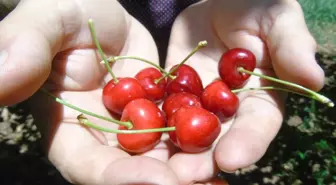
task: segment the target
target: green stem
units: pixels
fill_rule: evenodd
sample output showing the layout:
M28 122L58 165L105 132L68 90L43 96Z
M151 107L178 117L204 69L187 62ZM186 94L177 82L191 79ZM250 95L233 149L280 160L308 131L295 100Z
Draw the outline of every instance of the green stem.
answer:
M176 77L169 74L161 67L153 62L150 61L146 59L140 57L134 56L110 56L112 57L108 57L107 60L109 62L114 62L118 60L125 59L132 59L142 61L155 67L161 71L163 73L168 75L169 77L169 78L173 79ZM101 61L101 63L106 63L103 61Z
M80 112L84 114L86 114L103 120L115 123L119 125L122 125L128 128L129 129L133 128L133 126L131 122L124 122L120 121L110 118L102 116L86 110L82 109L71 104L65 101L60 98L57 97L50 93L46 90L43 88L42 88L39 90L45 93L50 97L56 101L57 102L70 108Z
M293 87L301 90L307 93L308 93L307 97L314 99L324 104L326 104L330 107L334 107L334 103L328 98L318 93L304 87L297 84L282 80L268 76L264 75L249 71L241 67L239 67L238 70L240 72L245 73L256 76L266 79L270 81L276 82L281 84Z
M85 117L82 114L77 117L77 118L80 123L85 125L91 128L93 128L97 130L110 133L121 134L136 134L149 133L160 132L164 132L175 131L175 127L170 127L158 128L150 129L132 130L117 130L100 126L95 124L91 122Z
M118 80L112 71L112 70L107 61L104 53L99 43L96 32L94 27L94 23L93 19L89 19L88 23L89 23L90 30L94 41L100 55L103 60L108 71L111 75L115 83L118 83Z
M183 61L178 64L178 65L167 74L163 76L155 81L156 84L160 82L160 81L168 76L168 75L173 73L182 65L193 55L200 49L206 46L207 45L207 41L200 41L198 44L187 57L183 59Z
M289 92L300 95L306 97L311 98L311 97L305 94L297 92L287 89L278 87L269 86L266 86L262 87L252 87L237 89L232 90L233 93L237 93L246 91L259 90L277 90L282 91Z

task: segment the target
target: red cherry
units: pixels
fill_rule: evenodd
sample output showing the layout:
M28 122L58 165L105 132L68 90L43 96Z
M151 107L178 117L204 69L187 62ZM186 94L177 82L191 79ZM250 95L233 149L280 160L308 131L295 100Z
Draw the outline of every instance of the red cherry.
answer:
M195 106L202 107L201 101L199 97L193 94L186 92L178 92L180 93L175 93L168 96L164 101L162 105L162 110L163 110L165 114L167 119L169 119L175 111L179 109L181 107L187 105L191 106Z
M233 116L236 112L238 108L239 104L239 100L238 98L229 88L222 80L215 80L205 87L205 89L201 97L201 101L204 108L216 114L220 121L224 121Z
M178 147L184 152L193 153L201 152L209 148L219 135L221 130L221 124L219 120L216 115L200 107L194 106L184 106L177 110L173 115L168 121L168 125L175 126L176 130L174 131L176 135L177 143Z
M240 66L247 70L252 71L255 69L256 65L256 59L254 54L250 51L245 49L239 48L235 48L229 50L222 55L218 64L218 68L219 74L221 78L231 89L234 88L238 88L244 85L249 77L250 77L250 75L245 73L241 73L237 70Z
M106 108L113 113L119 114L120 115L123 111L124 107L131 101L135 99L142 98L147 98L147 96L146 92L141 85L137 79L128 77L124 77L126 78L118 78L119 81L116 85L114 81L115 80L111 80L104 86L103 91L103 103Z
M162 110L164 111L167 120L180 108L184 106L193 106L202 107L201 101L200 98L193 94L185 92L180 92L178 93L172 94L167 97L164 101L163 105L162 106ZM175 132L170 132L168 133L172 142L177 146ZM168 123L168 127L173 126Z
M147 97L148 99L157 103L161 101L164 98L165 94L165 89L167 82L167 80L165 79L159 80L161 81L157 84L156 85L155 81L163 76L161 72L157 69L153 67L149 67L149 68L142 69L142 70L138 72L135 76L135 78L139 80L140 84L142 85L145 90L147 94Z
M167 84L166 91L168 95L175 93L182 92L188 92L196 95L197 96L201 96L203 89L203 85L200 77L196 71L191 67L189 65L183 64L177 69L177 70L172 73L171 74L177 78L173 79L168 78L168 82ZM176 65L172 67L170 71L177 66L178 65Z
M127 104L123 112L121 117L121 121L128 121L132 122L133 126L132 130L150 129L157 128L163 128L165 125L165 118L163 112L159 109L155 103L147 99L136 99ZM129 152L134 153L142 153L147 151L153 148L157 144L158 144L162 135L162 132L153 132L153 133L117 134L117 138L120 145L123 149ZM124 126L119 126L120 131L128 129Z

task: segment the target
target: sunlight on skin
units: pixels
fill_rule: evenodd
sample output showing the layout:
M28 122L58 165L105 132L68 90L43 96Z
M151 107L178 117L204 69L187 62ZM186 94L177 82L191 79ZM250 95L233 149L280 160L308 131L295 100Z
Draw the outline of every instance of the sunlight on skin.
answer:
M56 95L77 106L106 116L110 115L102 104L101 97L102 88L111 78L104 67L92 41L87 22L91 17L95 22L99 40L106 55L129 55L142 57L158 63L158 56L155 43L149 32L135 19L129 16L117 1L100 0L100 2L83 0L75 1L37 1L23 1L0 25L2 36L1 47L8 50L8 58L0 70L0 81L4 88L0 94L1 103L12 104L28 97L37 90L50 74L45 86ZM49 100L42 94L37 93L29 100L39 128L45 136L45 145L48 157L65 178L75 184L124 184L128 183L159 184L180 184L203 183L209 181L220 169L231 172L239 168L248 166L260 159L281 126L282 116L283 97L275 93L259 93L245 92L239 94L241 105L235 118L223 124L220 136L209 150L193 155L179 152L171 145L164 141L168 139L165 133L160 144L152 150L137 156L133 156L118 148L115 134L103 133L79 125L76 118L79 113ZM209 45L192 56L186 64L191 65L200 75L205 86L218 77L217 62L220 56L227 48L244 47L256 53L258 67L257 72L270 73L270 57L278 75L301 82L314 89L319 89L323 84L322 71L313 61L314 43L305 26L302 15L295 1L271 1L283 4L268 3L266 7L263 0L250 1L258 4L253 9L241 0L235 1L232 6L224 11L218 8L228 7L225 1L215 0L201 2L186 9L177 19L172 30L166 65L167 69L179 62L202 40L206 40ZM113 71L117 77L132 76L141 69L150 65L132 60L123 60L113 64ZM102 126L117 128L117 125L105 122L91 117L87 118ZM301 74L306 74L301 78L291 75L293 71L297 72L303 63L306 67ZM247 85L255 87L260 85L258 78L252 77ZM266 11L271 15L260 22L256 21L255 17L261 17ZM300 29L300 35L295 34L292 29ZM276 19L279 12L283 13L280 18ZM286 42L287 38L291 38L291 42ZM33 48L25 51L21 48ZM274 22L272 29L268 26Z
M201 40L208 40L208 45L193 56L186 64L191 65L200 75L205 86L218 77L217 62L222 54L227 48L242 47L251 50L257 57L257 67L255 71L271 75L275 75L271 68L270 57L274 58L277 65L283 60L299 62L303 62L315 53L308 49L315 44L310 40L311 36L304 25L302 14L295 3L291 4L284 0L283 4L269 3L262 4L260 0L260 7L250 6L245 6L239 1L233 3L235 8L230 7L226 8L226 1L204 1L189 7L179 15L173 26L166 64L167 69L176 64ZM285 93L259 91L239 93L240 107L234 120L224 124L227 128L222 132L214 151L214 156L205 153L194 156L194 160L186 161L188 154L177 154L170 159L169 163L179 176L180 180L186 184L195 179L201 181L211 177L217 169L205 164L211 164L216 158L216 164L224 171L232 172L240 168L246 167L258 161L264 154L268 146L279 130L282 122L283 101L286 96ZM288 54L283 58L279 57L273 48L285 49L285 46L279 48L277 39L283 36L281 26L269 32L278 34L268 38L266 44L263 39L266 39L265 30L275 20L277 12L284 12L297 18L297 23L292 22L292 26L300 28L301 38L308 38L305 43L307 45L296 51L304 53L301 60ZM309 60L309 67L314 69L314 74L306 84L321 86L321 70L314 60ZM257 77L251 77L246 86L255 87L267 85ZM265 11L269 11L273 19L264 18L262 23L253 18L264 16ZM274 52L269 56L267 45L271 45ZM254 7L249 13L248 7ZM281 24L283 20L274 23ZM239 10L245 13L239 14ZM292 76L293 81L296 76ZM302 42L297 43L301 46ZM296 46L292 44L291 48Z
M167 149L156 149L151 152L135 159L125 152L117 148L109 146L117 144L115 134L103 133L92 130L79 125L76 119L78 112L46 99L45 95L38 93L29 99L32 106L34 115L37 119L38 127L45 135L45 145L48 152L48 158L69 182L81 184L103 184L107 183L118 184L122 182L139 180L137 174L141 173L144 180L150 183L157 183L162 182L163 175L151 179L153 172L161 173L168 177L166 184L176 184L176 178L172 171L161 161L167 161L170 153ZM111 78L106 72L104 65L100 64L101 59L91 44L90 33L87 22L89 16L83 15L79 31L76 23L65 32L77 31L66 38L69 39L77 39L64 42L62 48L67 50L56 55L50 77L45 86L59 97L77 106L105 116L110 116L101 101L101 95L103 84ZM96 5L107 7L100 10L100 14L90 14L95 21L99 40L106 54L131 55L140 56L158 63L158 56L155 44L148 31L138 22L133 18L128 17L126 24L111 18L109 23L98 16L105 16L107 12L114 14L126 15L123 9L119 10L109 1L103 1L107 6L95 2L91 7L90 3L84 4L88 7L81 7L86 14L95 10ZM117 76L132 76L141 69L150 65L141 62L132 60L123 60L118 62L113 66L113 70ZM21 5L6 21L10 22L15 18L20 17L24 9L31 6L28 2ZM120 168L121 165L133 166L144 161L149 164L133 170L134 176L127 173L128 168ZM105 126L117 128L117 125L89 117L95 123ZM127 177L112 179L107 178L116 171L129 175ZM71 21L82 14L67 14L66 17L73 16ZM112 7L118 11L110 11ZM126 43L121 42L124 37ZM27 70L29 67L30 63L27 63ZM119 16L118 20L124 20ZM81 90L79 91L68 91L70 90ZM89 46L87 49L82 46ZM72 25L68 21L67 25Z

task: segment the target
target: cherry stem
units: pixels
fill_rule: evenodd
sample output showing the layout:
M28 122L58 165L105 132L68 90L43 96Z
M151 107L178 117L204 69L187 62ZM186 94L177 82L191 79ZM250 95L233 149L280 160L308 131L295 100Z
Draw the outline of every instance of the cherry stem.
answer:
M176 78L174 77L176 76L171 75L158 65L156 64L155 63L143 58L135 56L111 56L107 58L107 61L110 62L114 62L118 60L125 59L132 59L141 61L151 65L157 68L158 69L163 73L167 75L172 79ZM101 61L101 63L106 63L103 61Z
M98 125L91 122L82 114L80 114L77 118L80 123L94 129L105 132L119 134L136 134L149 133L160 132L164 132L175 131L176 128L174 127L169 127L159 128L149 129L131 130L119 130L103 127Z
M197 46L193 49L191 53L189 53L187 57L183 59L183 61L181 62L167 74L166 74L160 78L156 80L155 81L156 85L157 84L162 80L168 76L168 75L173 73L182 65L193 55L199 50L207 45L207 41L200 41Z
M258 76L259 77L275 82L285 85L289 86L294 87L307 93L309 94L305 96L314 99L324 104L326 104L330 107L334 107L334 103L328 98L318 93L304 87L297 84L282 80L265 75L252 72L243 68L244 67L239 67L238 70L239 72L246 73L250 75Z
M96 31L94 27L94 23L93 19L89 19L88 23L90 28L91 33L96 46L100 55L103 60L108 71L111 75L115 83L118 83L118 80L112 71L112 70L107 61L104 53L99 43L97 36Z
M289 92L300 95L306 97L310 98L310 96L308 96L305 94L297 92L287 89L279 87L267 86L263 86L265 87L249 87L245 88L237 89L232 90L233 93L237 93L246 91L259 90L277 90L282 91Z
M129 129L133 128L133 124L130 122L124 122L120 121L110 118L99 115L94 113L87 110L82 109L71 104L62 99L55 96L46 90L47 89L42 88L39 90L45 93L50 97L53 99L57 102L63 105L73 109L82 113L85 114L101 119L106 121L113 122L113 123L127 127Z

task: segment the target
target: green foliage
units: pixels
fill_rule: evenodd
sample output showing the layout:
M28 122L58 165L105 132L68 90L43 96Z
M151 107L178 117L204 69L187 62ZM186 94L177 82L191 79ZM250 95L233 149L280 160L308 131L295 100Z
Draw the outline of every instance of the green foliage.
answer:
M301 5L305 14L305 19L310 30L319 44L327 48L336 48L336 0L300 0L298 1Z

